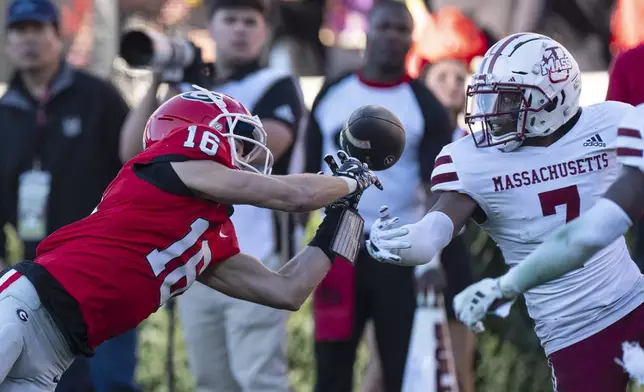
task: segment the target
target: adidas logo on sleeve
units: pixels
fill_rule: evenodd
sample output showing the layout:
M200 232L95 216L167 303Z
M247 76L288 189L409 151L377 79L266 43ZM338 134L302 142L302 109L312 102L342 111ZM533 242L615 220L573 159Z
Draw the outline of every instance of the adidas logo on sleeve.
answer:
M598 133L596 135L586 140L586 142L582 145L585 146L604 147L606 147L606 144Z

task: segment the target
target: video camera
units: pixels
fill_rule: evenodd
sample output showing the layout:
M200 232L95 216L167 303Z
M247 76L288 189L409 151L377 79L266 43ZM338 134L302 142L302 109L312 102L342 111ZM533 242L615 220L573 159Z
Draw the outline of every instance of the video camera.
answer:
M163 71L163 81L176 83L184 82L202 85L208 85L207 80L212 74L214 69L212 64L205 64L202 59L201 50L190 41L181 39L173 39L159 32L151 30L130 30L121 36L119 54L131 68L150 68L156 71Z

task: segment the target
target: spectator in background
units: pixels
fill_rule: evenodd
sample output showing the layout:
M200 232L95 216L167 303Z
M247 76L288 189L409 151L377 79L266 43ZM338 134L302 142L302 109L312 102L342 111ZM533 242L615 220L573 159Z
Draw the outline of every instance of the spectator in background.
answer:
M609 75L609 82L606 100L619 101L631 104L635 106L644 103L644 75L641 71L644 67L644 43L642 43L631 49L626 50L617 55L612 63ZM635 226L636 240L635 252L633 256L641 271L644 271L644 220L640 220Z
M447 284L445 290L445 302L451 339L451 344L455 360L460 392L474 392L474 372L475 338L472 332L456 319L452 305L453 299L456 294L473 282L472 272L467 257L454 257L458 264L443 263L445 269L454 269L451 273L447 274ZM468 75L467 65L463 60L453 57L438 58L434 56L431 63L426 64L421 74L421 78L447 110L453 132L452 141L464 136L468 133L458 126L458 118L465 108L465 82ZM462 254L468 255L467 249L461 249ZM440 39L441 35L435 38Z
M447 111L453 133L452 141L465 136L468 133L459 126L458 119L465 107L465 84L469 71L469 65L473 58L483 55L487 49L485 37L475 25L454 8L445 8L433 15L428 15L421 29L421 33L417 35L412 53L408 58L408 69L410 73L419 68L418 76L434 94ZM459 249L461 255L454 254L454 246L444 255L454 260L450 263L446 263L444 269L449 271L444 292L452 346L457 372L460 392L474 392L474 374L475 336L455 318L452 306L453 297L473 281L467 249ZM382 378L377 366L371 363L366 378L377 380ZM370 353L377 353L377 347L373 346L371 338L368 343ZM384 389L369 385L366 392L380 391ZM441 286L440 279L431 283ZM429 281L429 272L424 280ZM369 359L379 358L377 354Z
M56 229L89 215L101 199L102 193L121 167L118 150L121 124L128 112L127 105L113 86L84 72L74 69L63 60L63 46L60 34L58 9L49 0L15 0L8 5L6 24L7 34L6 55L15 70L7 91L0 101L0 197L2 204L0 227L8 222L16 227L20 239L24 242L25 258L32 259L36 256L38 243ZM132 387L135 361L135 331L100 346L92 362L100 366L104 384L97 383L94 388L97 392L108 391L108 383L115 381L114 388ZM58 391L84 391L90 389L87 359L78 359L63 377L58 387ZM4 255L5 236L0 230L0 255ZM109 353L109 366L103 367L103 350Z
M405 70L405 60L412 42L413 21L409 11L404 3L387 0L378 1L370 13L364 63L358 72L352 72L324 84L313 105L306 135L307 172L317 172L323 168L323 156L338 150L338 135L344 123L353 111L363 105L374 104L383 106L391 110L401 119L406 131L406 148L400 160L393 168L377 173L385 186L385 191L366 191L361 200L360 210L367 231L378 217L380 205L386 204L401 217L402 223L419 218L433 201L428 191L435 158L443 146L451 142L452 128L444 109L435 97L421 82L411 79ZM353 370L357 347L367 321L372 319L381 360L384 388L388 391L400 391L416 304L413 269L380 263L370 258L366 249L362 249L354 269L344 263L336 263L314 294L315 343L317 374L315 392L347 392L352 390ZM445 262L456 262L449 251L445 251ZM458 254L463 248L458 238L453 243Z
M184 333L191 371L194 377L197 391L220 392L288 392L286 345L287 312L232 298L196 282L178 300L179 314ZM209 10L211 17L210 32L216 43L216 58L214 79L208 88L233 96L261 119L268 136L267 143L275 159L273 174L287 175L292 151L305 110L298 83L290 74L261 66L259 60L267 37L266 8L262 0L217 0ZM289 256L293 251L278 248L277 236L280 231L270 210L250 206L238 205L231 218L237 229L240 249L264 261L269 269L276 270L281 267L280 250ZM142 104L133 111L124 129L132 143L141 138L147 118L155 108L155 93L159 83L155 83ZM132 144L131 154L140 148L139 144Z

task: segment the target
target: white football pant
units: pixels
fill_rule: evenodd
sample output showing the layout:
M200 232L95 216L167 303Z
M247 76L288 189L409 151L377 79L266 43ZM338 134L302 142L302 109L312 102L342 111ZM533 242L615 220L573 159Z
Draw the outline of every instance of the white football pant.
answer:
M288 312L229 297L196 281L185 293L178 297L179 316L184 334L189 363L196 385L196 392L289 392L287 372L286 345L286 324ZM269 268L278 266L267 264Z
M35 288L26 277L20 276L15 270L11 270L0 278L0 392L35 392L54 391L57 383L63 373L71 364L74 358L63 336L54 323L49 313L43 308Z

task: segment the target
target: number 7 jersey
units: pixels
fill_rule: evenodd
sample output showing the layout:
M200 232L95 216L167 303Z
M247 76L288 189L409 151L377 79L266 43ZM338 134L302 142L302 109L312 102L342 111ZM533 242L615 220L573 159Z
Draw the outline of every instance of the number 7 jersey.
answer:
M78 303L87 329L88 345L93 348L104 341L134 328L170 298L185 291L208 266L240 253L234 228L229 218L231 207L194 197L171 168L169 162L193 160L211 160L232 168L230 149L227 140L211 127L193 125L176 129L128 162L109 186L95 212L82 220L64 227L45 238L38 248L36 262L44 267Z
M496 148L477 148L469 136L446 146L436 159L432 180L432 191L454 191L469 195L485 213L487 220L480 225L500 247L507 264L513 265L522 261L555 230L575 218L595 204L616 178L620 169L616 156L617 128L623 116L633 109L630 105L617 102L605 102L584 108L577 122L568 133L549 147L524 146L512 152L503 152ZM624 238L622 237L595 255L581 268L571 272L558 279L530 290L525 295L529 313L536 323L535 330L548 354L582 340L620 319L644 301L644 282L638 268L630 258Z

